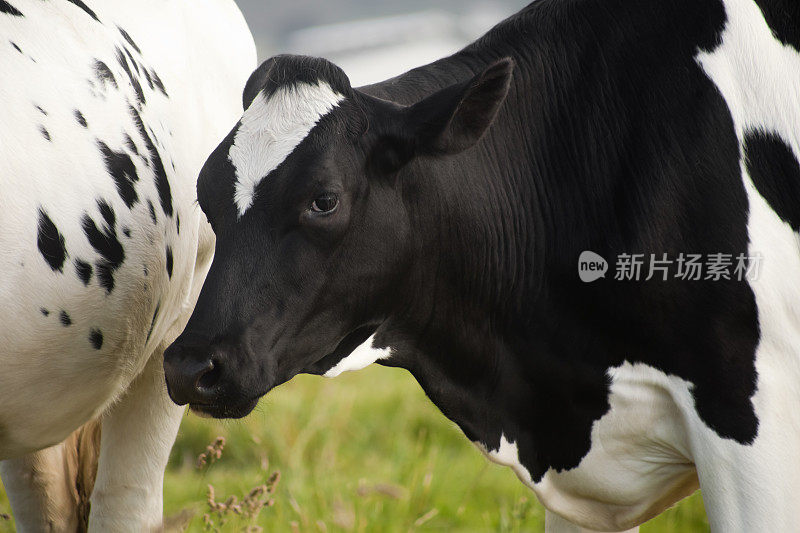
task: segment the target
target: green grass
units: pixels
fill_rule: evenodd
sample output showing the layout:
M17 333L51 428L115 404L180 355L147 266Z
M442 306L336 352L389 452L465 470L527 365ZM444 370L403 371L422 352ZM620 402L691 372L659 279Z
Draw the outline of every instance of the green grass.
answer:
M238 532L255 523L268 531L397 531L426 530L465 531L543 531L544 512L531 492L522 485L510 470L488 463L476 448L429 402L413 379L402 370L375 367L331 380L303 375L269 394L254 413L242 421L213 421L185 415L165 480L165 516L173 516L187 510L194 513L188 531L203 531L202 515L206 512L206 491L209 484L215 487L218 502L233 494L240 498L279 469L282 477L273 496L274 505L263 510L255 521L232 517L219 529ZM644 533L692 532L709 530L699 493L642 527ZM195 467L196 457L219 435L228 441L220 460L201 471ZM4 494L0 493L0 513L9 508Z

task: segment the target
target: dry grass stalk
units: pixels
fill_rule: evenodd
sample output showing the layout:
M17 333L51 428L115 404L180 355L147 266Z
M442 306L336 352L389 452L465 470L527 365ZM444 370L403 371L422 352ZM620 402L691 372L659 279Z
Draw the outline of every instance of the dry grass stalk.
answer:
M274 506L274 501L271 497L275 490L280 479L280 473L276 471L264 484L256 486L240 500L237 496L232 495L223 501L217 501L215 488L208 484L207 503L208 511L203 517L203 524L206 529L217 529L215 519L222 525L232 516L242 516L252 521L256 520L264 508ZM247 529L254 532L260 531L260 527L254 525Z
M344 530L349 531L355 527L356 519L355 510L351 504L346 504L340 499L336 498L333 503L332 516L332 521L335 525Z
M421 516L414 522L414 526L420 527L438 515L439 513L438 509L434 508L429 511Z
M403 487L387 483L382 483L368 484L362 481L357 488L357 494L361 497L367 497L373 495L382 495L397 500L407 498L409 492Z
M198 469L201 469L208 465L212 464L221 458L224 447L226 442L224 437L220 436L219 435L213 443L206 447L206 450L198 456L196 465Z

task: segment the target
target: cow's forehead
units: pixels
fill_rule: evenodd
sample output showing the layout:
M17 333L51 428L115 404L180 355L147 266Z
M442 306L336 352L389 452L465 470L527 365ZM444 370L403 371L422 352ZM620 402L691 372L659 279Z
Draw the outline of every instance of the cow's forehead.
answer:
M252 206L256 186L279 166L309 134L319 121L346 99L344 95L334 90L326 81L312 83L300 82L280 87L269 93L263 90L258 93L244 113L236 132L228 156L235 170L234 202L240 217Z

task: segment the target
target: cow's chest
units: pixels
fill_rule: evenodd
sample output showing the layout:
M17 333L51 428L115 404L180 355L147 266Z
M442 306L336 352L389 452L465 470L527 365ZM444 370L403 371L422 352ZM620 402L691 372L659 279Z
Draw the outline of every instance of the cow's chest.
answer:
M522 481L533 490L545 506L574 522L596 530L627 529L651 518L676 501L692 493L698 486L685 421L689 412L693 412L693 402L689 383L643 364L625 364L608 370L611 381L608 412L592 425L590 448L577 467L566 470L548 469L540 479L535 479L521 460L517 444L501 433L499 446L491 448L480 442L475 443L491 461L511 467ZM568 445L566 431L564 435L553 435ZM521 435L520 443L527 438Z
M510 457L512 465L547 508L589 528L602 530L631 528L651 518L698 488L697 476L691 456L690 429L686 425L694 410L691 384L646 365L626 363L607 372L611 380L608 412L592 425L590 449L576 468L567 470L550 469L536 482L526 479L524 467ZM494 459L496 454L489 451L489 457Z

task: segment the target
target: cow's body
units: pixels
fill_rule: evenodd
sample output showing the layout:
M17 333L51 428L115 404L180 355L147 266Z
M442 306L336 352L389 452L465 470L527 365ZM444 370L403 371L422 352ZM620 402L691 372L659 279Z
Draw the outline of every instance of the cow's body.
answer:
M332 375L373 362L407 368L444 413L493 460L511 466L550 511L594 531L633 528L701 486L714 531L784 531L796 529L800 479L800 238L800 4L783 0L539 0L454 56L372 86L353 90L331 64L305 58L274 58L252 76L244 99L252 102L228 139L211 155L199 183L201 205L218 233L217 254L192 319L165 359L172 398L216 415L243 415L254 398L301 371ZM282 108L301 134L292 151L259 139L258 119ZM703 272L700 280L677 279L679 254L702 254L705 265L720 253L731 262L728 279ZM606 278L585 284L578 275L579 258L589 250L613 263ZM641 279L615 279L614 266L621 254L644 254ZM647 271L665 254L670 261L664 279ZM739 256L749 272L734 273ZM295 220L301 200L311 206ZM247 146L261 141L264 153Z
M73 430L105 413L102 446L93 520L99 529L113 525L116 511L126 519L116 525L138 530L160 520L160 475L181 414L166 405L158 376L161 353L188 317L213 252L213 240L196 205L195 181L204 155L240 110L237 94L256 57L252 38L234 2L215 0L196 2L47 2L16 0L0 16L1 117L0 128L0 277L0 368L0 459L16 458L62 442ZM4 464L4 482L13 486L17 464ZM16 512L25 508L26 496L9 489ZM131 494L113 491L126 484ZM145 488L155 494L130 495Z
M508 96L563 108L533 111L548 127L524 136L546 157L560 160L540 170L526 165L543 165L537 156L523 163L516 159L526 146L505 136L520 125L501 115L483 142L490 147L464 167L491 168L497 157L536 176L541 193L509 184L517 198L545 195L561 212L537 214L552 217L553 225L517 214L519 224L553 247L531 261L543 260L548 278L538 306L520 302L518 307L538 331L522 351L548 355L525 372L528 363L506 361L496 396L486 405L442 407L493 460L512 467L548 508L584 526L605 531L632 528L698 488L698 473L712 524L718 531L781 531L795 529L796 494L800 491L800 454L791 451L800 439L797 386L800 381L800 165L800 11L772 1L730 0L693 3L690 9L675 1L635 8L630 2L597 2L594 10L569 12L565 2L537 3L529 8L528 21L539 15L554 28L570 27L563 41L553 33L546 34L531 92ZM676 257L681 253L724 253L759 258L758 273L747 287L724 281L675 284L614 281L613 260L623 253ZM365 90L380 97L410 105L431 90L418 80L459 70L459 61L449 59ZM582 250L597 250L613 264L606 280L586 286L575 273ZM439 372L423 366L415 374L432 397L444 404L458 392L427 381ZM629 32L620 50L593 51L607 42L591 32L621 25ZM513 199L510 207L496 201L490 219L515 218ZM527 295L524 280L508 279L507 294ZM521 401L529 406L516 415L496 407ZM467 345L476 343L468 328L451 330ZM449 241L461 246L462 226L454 225ZM487 409L495 414L472 421L472 409ZM512 225L506 238L518 243L524 238ZM524 272L532 265L506 258ZM572 81L576 92L558 93ZM540 363L552 367L537 378ZM457 376L459 361L445 373ZM545 361L549 358L568 358L569 363ZM695 27L680 27L689 20L699 21ZM529 372L531 381L514 383ZM516 113L527 106L517 99Z

